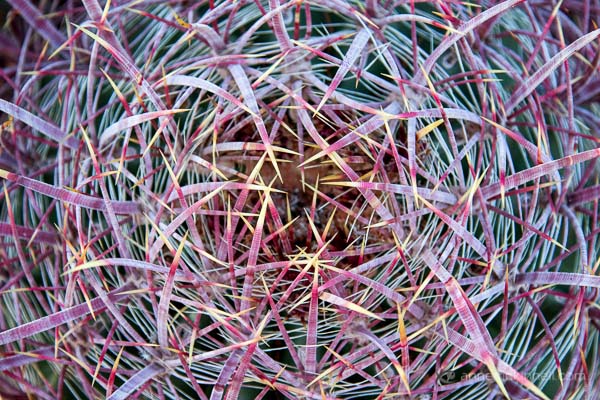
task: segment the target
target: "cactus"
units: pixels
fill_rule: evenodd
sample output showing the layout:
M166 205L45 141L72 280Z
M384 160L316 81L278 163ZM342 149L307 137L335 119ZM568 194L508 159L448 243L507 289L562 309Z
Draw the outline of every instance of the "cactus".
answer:
M2 10L0 110L1 114L0 193L0 398L317 399L364 399L595 398L600 384L599 331L600 138L598 8L590 1L421 2L384 0L302 0L41 2L10 0Z

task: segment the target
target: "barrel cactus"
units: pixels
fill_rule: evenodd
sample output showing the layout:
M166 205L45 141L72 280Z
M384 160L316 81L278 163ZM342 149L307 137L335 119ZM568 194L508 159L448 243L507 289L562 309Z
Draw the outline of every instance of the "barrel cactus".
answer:
M600 155L598 7L591 1L424 2L383 0L81 1L38 2L11 0L2 8L0 109L1 113L0 193L0 398L154 399L372 399L595 398L600 381L599 239Z

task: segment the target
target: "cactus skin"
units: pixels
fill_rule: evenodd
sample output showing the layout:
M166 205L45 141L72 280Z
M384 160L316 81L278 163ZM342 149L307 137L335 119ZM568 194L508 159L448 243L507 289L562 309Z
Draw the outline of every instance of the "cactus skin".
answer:
M599 50L598 9L591 1L512 1L471 3L332 0L138 1L34 3L12 0L0 12L6 22L1 32L0 173L3 183L0 206L0 398L369 399L593 398L600 383L599 344L600 186Z

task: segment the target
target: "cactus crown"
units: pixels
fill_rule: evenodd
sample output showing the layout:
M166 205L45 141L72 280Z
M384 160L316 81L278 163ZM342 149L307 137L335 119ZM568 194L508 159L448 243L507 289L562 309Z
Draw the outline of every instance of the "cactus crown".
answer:
M598 30L593 29L598 10L586 0L582 17L571 11L579 2L457 2L304 0L131 2L87 0L35 7L28 1L11 1L2 35L6 40L0 97L2 116L0 259L0 352L0 396L48 398L354 399L413 398L589 398L600 377L598 361L599 211Z

